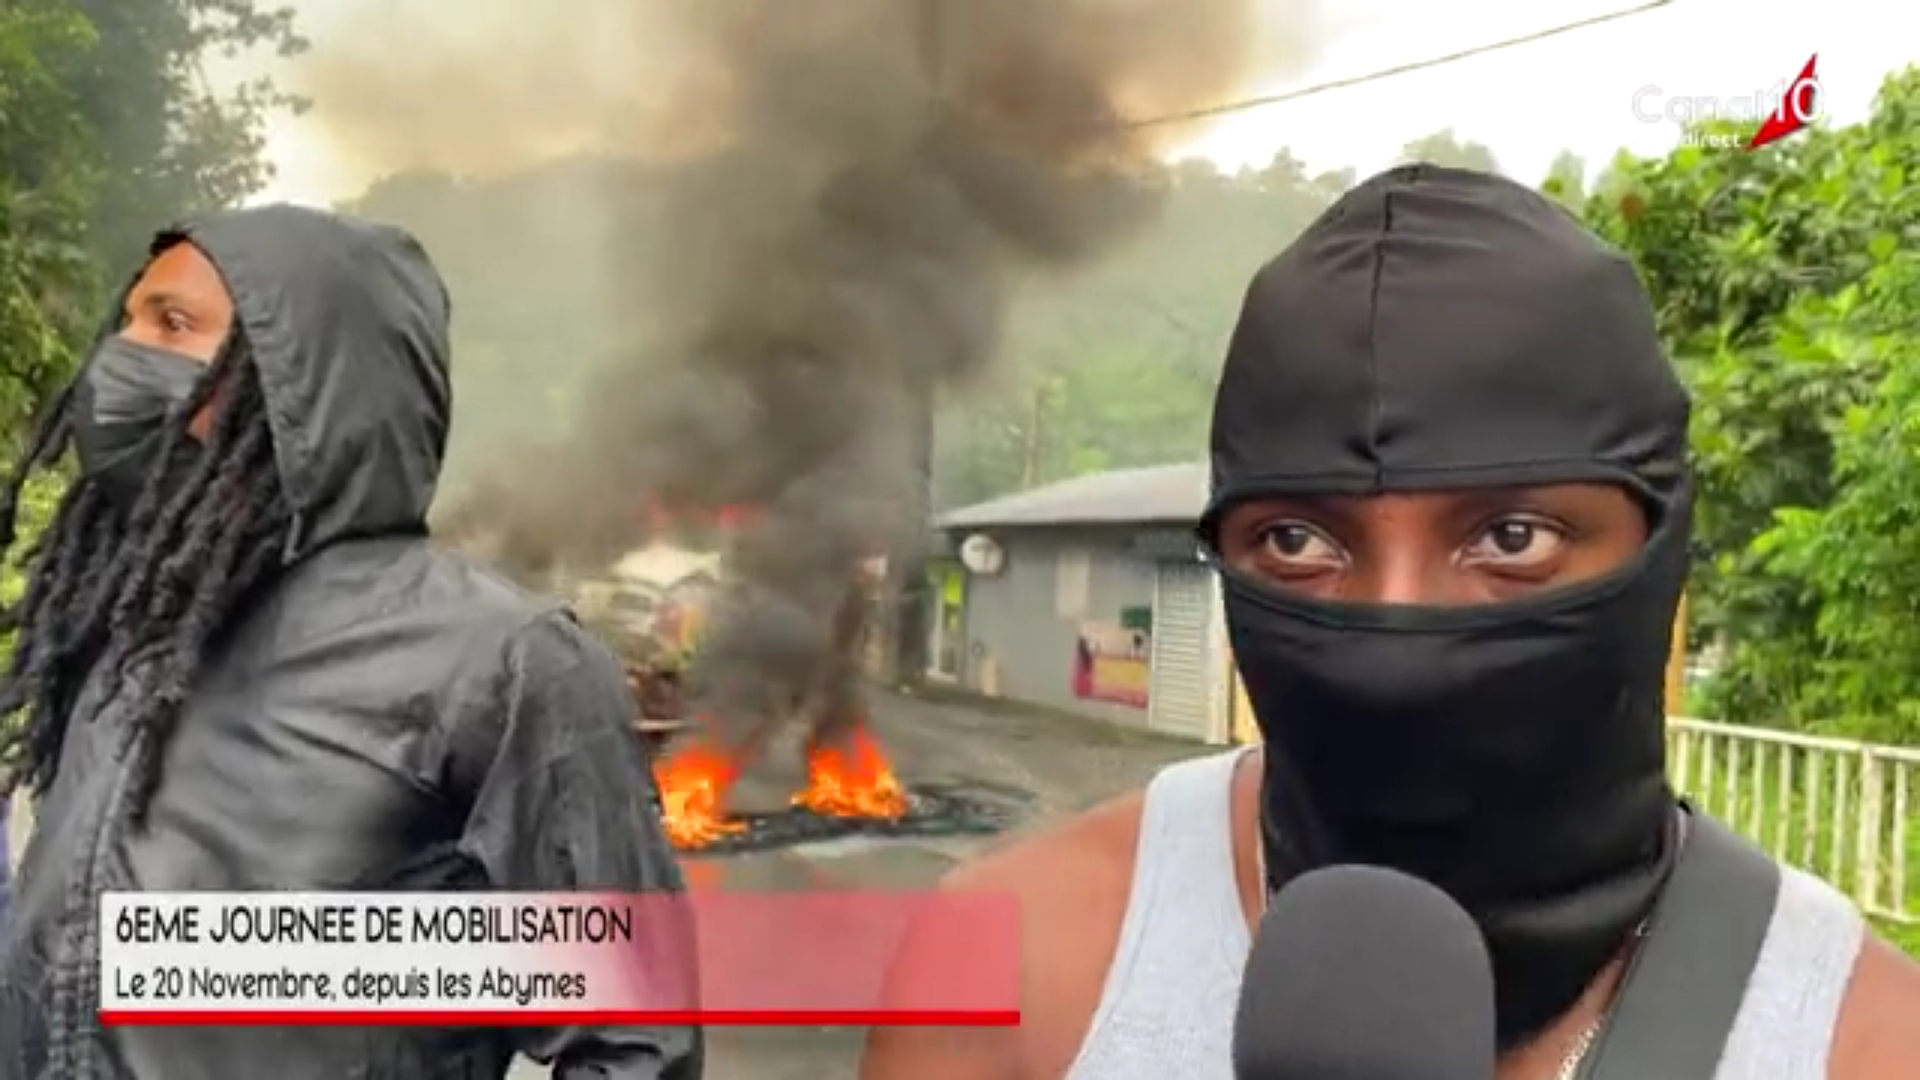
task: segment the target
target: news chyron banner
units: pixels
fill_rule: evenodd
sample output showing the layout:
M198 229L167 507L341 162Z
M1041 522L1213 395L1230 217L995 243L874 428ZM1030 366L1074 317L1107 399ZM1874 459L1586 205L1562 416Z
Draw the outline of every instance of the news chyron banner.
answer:
M607 895L547 893L109 893L101 898L100 1017L104 1025L133 1026L993 1026L1019 1023L1019 916L1013 896L956 892L738 893L699 891L683 895Z

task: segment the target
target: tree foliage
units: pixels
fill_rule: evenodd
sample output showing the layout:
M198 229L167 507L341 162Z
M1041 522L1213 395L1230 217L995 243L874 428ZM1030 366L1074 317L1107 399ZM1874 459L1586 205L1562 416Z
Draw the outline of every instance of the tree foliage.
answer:
M91 62L98 39L87 21L59 0L25 0L0 8L0 341L7 342L0 393L0 425L16 426L68 370L70 345L92 299L92 276L84 220L100 183L94 142L68 75Z
M1618 159L1586 206L1589 219L1633 255L1657 300L1662 331L1689 378L1697 401L1694 446L1700 487L1693 637L1719 659L1702 707L1731 721L1819 727L1909 740L1920 734L1911 705L1920 658L1911 600L1899 589L1897 546L1919 490L1906 477L1913 444L1903 432L1899 401L1913 406L1908 346L1917 313L1912 256L1920 239L1920 193L1911 183L1920 165L1920 72L1889 78L1864 124L1820 128L1750 153L1684 146L1662 159Z
M1828 404L1820 419L1829 471L1828 497L1821 503L1781 506L1750 548L1764 578L1794 591L1812 623L1799 629L1793 682L1773 681L1786 715L1875 740L1920 743L1920 256L1903 250L1869 272L1864 281L1832 297L1816 297L1790 307L1782 349L1791 350L1798 365L1826 370L1835 387L1822 397ZM1777 649L1749 646L1745 654L1763 662Z
M211 87L204 72L205 60L215 56L265 52L288 58L304 51L308 43L295 32L291 7L262 7L256 0L67 0L95 28L97 43L88 63L73 73L71 85L81 103L83 120L96 137L104 181L89 210L96 252L115 276L137 262L147 238L157 227L187 216L235 204L261 189L272 177L271 165L263 155L263 120L272 109L304 107L304 103L280 91L270 78L257 78L223 91Z
M209 89L199 65L209 54L268 46L285 55L303 48L286 10L264 10L249 0L8 0L0 9L0 343L0 438L11 445L73 371L79 350L99 326L106 284L134 267L152 231L178 217L237 202L261 188L270 174L260 149L264 110L292 103L263 79L224 93ZM43 523L60 489L58 477L37 478L24 493L21 533L30 537ZM0 574L0 594L11 600L20 586L18 565Z
M1564 205L1577 210L1585 204L1588 197L1588 166L1584 159L1570 151L1562 151L1550 163L1547 174L1540 186L1541 191Z
M12 0L0 10L0 338L9 345L0 365L0 429L13 433L71 373L74 347L98 324L102 287L132 267L154 229L182 216L234 203L260 189L271 174L260 148L264 110L294 103L261 79L224 93L210 89L200 67L207 56L266 47L287 55L303 48L286 9L264 10L250 0Z

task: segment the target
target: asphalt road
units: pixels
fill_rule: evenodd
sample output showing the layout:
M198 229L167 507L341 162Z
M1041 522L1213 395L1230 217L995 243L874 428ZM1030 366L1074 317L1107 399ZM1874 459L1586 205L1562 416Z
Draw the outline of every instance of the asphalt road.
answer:
M899 775L911 787L920 784L953 785L984 793L1014 810L1015 830L1078 811L1144 782L1158 767L1207 749L1035 710L946 696L912 698L883 694L871 702L872 723ZM836 841L769 852L701 860L696 872L706 887L769 889L909 887L934 883L953 863L1005 838L969 836L933 839ZM709 1076L743 1080L838 1080L855 1076L863 1031L824 1029L764 1030L733 1029L710 1032ZM749 804L780 805L802 776L797 732L793 741L770 745L768 761L742 784L742 799ZM18 804L11 820L15 858L24 847L31 814ZM521 1061L510 1080L532 1080L547 1074L536 1062Z

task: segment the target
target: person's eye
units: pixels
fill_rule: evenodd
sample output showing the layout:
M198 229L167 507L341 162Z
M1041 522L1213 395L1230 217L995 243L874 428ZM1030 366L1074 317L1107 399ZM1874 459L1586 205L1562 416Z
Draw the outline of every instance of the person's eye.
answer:
M1342 557L1338 546L1322 533L1310 526L1296 522L1280 522L1263 528L1259 535L1259 548L1264 559L1292 568L1317 569L1339 564Z
M168 331L174 333L187 333L193 328L193 323L190 317L180 310L171 308L163 311L160 318L163 327Z
M1567 532L1561 527L1538 518L1522 517L1506 517L1491 523L1463 553L1469 563L1500 568L1522 569L1536 567L1549 562L1560 554L1567 542Z

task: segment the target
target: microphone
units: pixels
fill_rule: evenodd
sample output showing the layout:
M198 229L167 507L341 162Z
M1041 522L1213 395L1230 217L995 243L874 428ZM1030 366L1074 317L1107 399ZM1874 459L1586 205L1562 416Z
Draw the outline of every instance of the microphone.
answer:
M1467 913L1436 887L1390 869L1340 865L1304 874L1279 892L1259 926L1243 979L1233 1034L1232 1057L1236 1080L1492 1080L1496 1072L1495 1011L1491 961L1479 930Z

